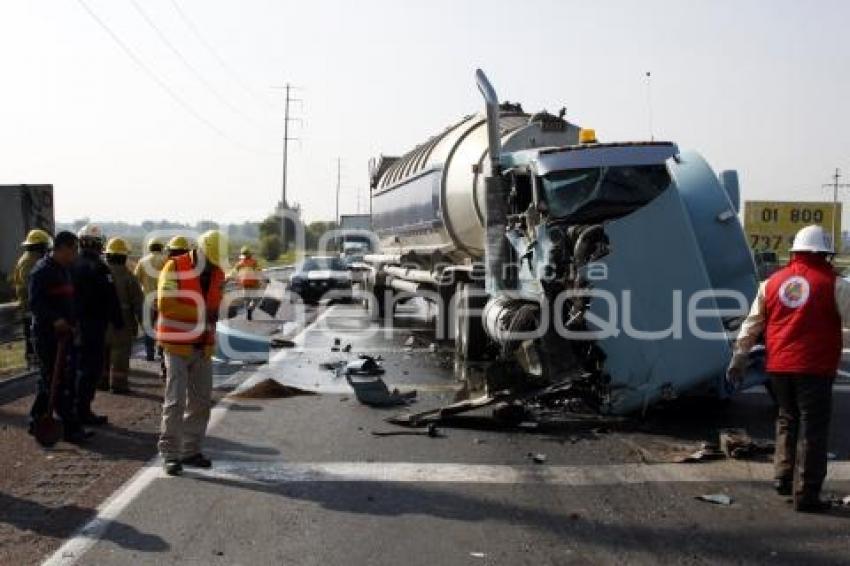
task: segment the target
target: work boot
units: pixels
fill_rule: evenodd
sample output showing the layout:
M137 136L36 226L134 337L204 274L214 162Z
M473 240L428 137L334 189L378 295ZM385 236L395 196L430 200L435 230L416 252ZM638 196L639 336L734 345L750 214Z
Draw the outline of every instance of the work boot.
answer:
M183 459L181 463L189 467L204 468L211 468L212 464L211 460L203 455L202 453L197 453L197 454Z
M103 415L98 415L92 412L89 412L80 416L80 424L84 425L93 426L105 426L108 422L108 417Z
M73 444L83 444L95 434L93 432L86 430L81 427L75 428L64 431L63 436L64 441Z
M798 512L813 513L819 513L827 511L831 508L831 503L828 501L821 500L818 493L796 493L794 500L794 510Z
M180 461L175 459L169 459L164 461L163 466L165 473L170 476L177 476L182 475L183 467Z
M774 481L774 487L777 493L782 496L791 496L793 491L792 480L781 478Z

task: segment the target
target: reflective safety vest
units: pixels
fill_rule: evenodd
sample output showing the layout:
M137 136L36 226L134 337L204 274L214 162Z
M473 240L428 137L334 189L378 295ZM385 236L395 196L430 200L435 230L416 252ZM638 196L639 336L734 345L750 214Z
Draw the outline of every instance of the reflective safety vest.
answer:
M769 373L795 373L828 376L835 376L842 352L842 335L841 320L835 298L836 275L829 263L817 256L806 254L795 254L790 264L770 277L765 286L765 343L767 359L766 368Z
M255 289L261 286L262 279L258 272L258 262L251 257L242 258L235 266L237 284L243 288L250 289Z
M160 289L160 298L175 299L178 304L177 309L160 309L156 327L157 340L165 344L204 345L212 346L215 342L215 328L222 299L222 290L224 282L224 274L220 268L212 266L209 286L205 296L202 292L200 274L197 273L190 254L186 253L169 259L174 265L174 272L163 271L162 276L171 278L176 285L175 289Z

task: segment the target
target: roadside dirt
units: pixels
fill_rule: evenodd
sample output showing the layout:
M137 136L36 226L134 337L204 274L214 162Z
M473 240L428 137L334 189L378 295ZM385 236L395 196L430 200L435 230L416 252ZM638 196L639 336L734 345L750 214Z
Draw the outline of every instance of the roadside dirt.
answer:
M156 439L161 411L162 384L159 378L159 364L133 359L130 379L132 392L126 395L98 392L94 407L95 412L109 416L109 425L94 429L96 435L83 447L61 442L52 449L41 448L27 432L28 413L33 397L34 381L13 391L0 391L0 564L37 564L86 522L95 515L97 506L136 472L156 451Z

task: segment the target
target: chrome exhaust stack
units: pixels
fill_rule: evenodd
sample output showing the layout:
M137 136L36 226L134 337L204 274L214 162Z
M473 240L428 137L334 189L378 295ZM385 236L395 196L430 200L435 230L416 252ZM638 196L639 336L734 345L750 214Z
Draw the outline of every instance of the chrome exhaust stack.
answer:
M500 110L497 94L482 70L478 69L476 73L476 80L479 90L484 98L490 162L490 169L484 178L485 200L485 230L486 234L485 249L486 281L485 288L491 295L503 291L502 271L504 248L505 230L507 222L506 192L502 183L500 158L501 154Z

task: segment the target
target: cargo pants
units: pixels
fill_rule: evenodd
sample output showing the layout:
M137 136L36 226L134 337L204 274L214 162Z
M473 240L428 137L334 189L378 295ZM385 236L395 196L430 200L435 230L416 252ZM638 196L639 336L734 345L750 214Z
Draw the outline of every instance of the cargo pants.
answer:
M776 424L775 479L794 481L794 493L816 496L820 493L827 471L827 452L831 411L833 377L797 374L772 374L771 379L774 392L779 406Z
M203 348L193 350L189 356L181 356L165 350L164 355L167 371L160 436L157 449L164 460L176 460L189 457L200 453L210 415L212 388L212 362Z

